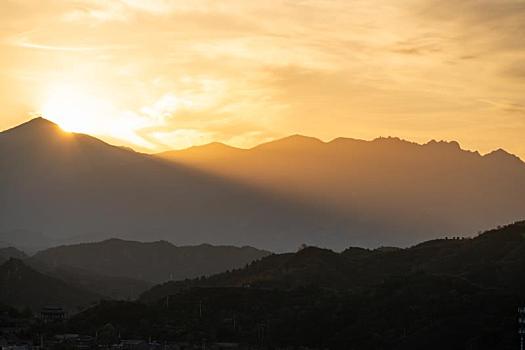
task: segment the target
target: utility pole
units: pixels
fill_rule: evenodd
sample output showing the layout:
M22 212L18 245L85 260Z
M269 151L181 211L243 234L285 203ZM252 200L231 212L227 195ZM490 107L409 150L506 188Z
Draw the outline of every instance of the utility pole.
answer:
M524 350L524 346L525 326L525 307L519 307L518 310L518 331L520 338L520 350Z

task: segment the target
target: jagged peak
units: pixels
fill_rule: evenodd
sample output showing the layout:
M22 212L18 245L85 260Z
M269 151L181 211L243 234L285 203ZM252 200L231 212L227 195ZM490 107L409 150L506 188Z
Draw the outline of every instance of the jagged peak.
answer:
M439 147L444 148L457 150L461 150L461 146L460 145L457 141L448 141L442 140L438 141L434 139L431 140L422 146L431 147Z
M483 156L485 159L493 159L497 160L506 161L518 162L524 164L523 160L517 156L508 152L505 150L501 148L498 149L493 151Z
M389 136L387 137L378 137L371 141L372 143L381 144L402 145L417 145L417 143L403 139L402 139L398 137Z

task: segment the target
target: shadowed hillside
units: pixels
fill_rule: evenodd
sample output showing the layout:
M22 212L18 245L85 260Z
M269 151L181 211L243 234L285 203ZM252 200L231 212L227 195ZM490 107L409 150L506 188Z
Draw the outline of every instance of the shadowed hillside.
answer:
M241 267L271 253L248 247L216 246L206 245L177 247L170 243L163 241L146 243L116 239L112 239L102 242L63 246L52 248L38 253L30 259L36 263L42 263L52 266L68 266L81 269L95 273L110 276L133 278L158 283L171 280L177 280L214 274L228 270Z
M343 223L337 222L336 216L312 206L280 196L259 191L195 170L107 144L87 135L63 132L58 126L42 118L38 118L0 134L0 232L24 230L42 233L53 238L66 240L72 237L81 237L85 242L91 234L98 238L123 237L147 241L162 239L179 244L218 244L249 245L277 250L292 249L305 242L337 246L348 240L343 234Z
M252 263L245 268L220 274L204 279L170 282L155 287L143 294L142 300L157 300L187 287L243 287L289 289L314 286L323 288L351 290L359 291L377 285L390 278L408 276L419 273L444 276L453 276L485 288L493 288L525 295L525 281L518 277L525 271L525 222L520 222L500 229L489 231L471 239L443 239L425 242L407 249L387 250L380 249L370 250L359 248L350 248L340 253L314 247L307 247L296 253L275 254Z
M241 150L216 144L164 155L174 162L112 146L90 136L64 132L51 122L39 118L0 134L0 232L4 232L6 242L19 238L14 232L29 232L21 242L28 247L35 236L35 246L57 242L75 243L116 237L146 241L165 240L180 245L204 243L241 246L248 245L275 251L292 251L303 243L335 249L356 245L367 247L409 245L423 240L461 233L468 236L479 230L523 218L525 203L525 165L519 159L500 150L485 156L461 150L457 143L436 142L420 145L390 138L371 141L340 139L325 143L313 138L295 136L258 146L250 150Z
M347 227L352 244L363 246L394 245L409 245L419 241L450 235L468 234L525 218L525 162L501 149L483 156L478 153L462 150L457 142L431 142L422 145L393 138L381 138L371 141L339 138L326 143L314 138L297 135L264 144L247 150L216 144L194 147L185 150L162 153L159 157L257 187L286 194L312 202L320 203L343 216L357 218Z
M92 293L80 288L75 287L59 279L47 276L40 273L29 267L20 260L12 258L0 266L0 304L10 305L21 308L25 307L29 307L36 311L45 306L52 305L59 305L67 307L68 309L75 310L79 307L83 307L87 306L101 298L98 294Z
M232 342L277 348L306 346L313 349L484 349L515 349L519 343L516 330L516 310L525 300L525 284L521 277L525 269L525 221L487 232L472 239L446 239L430 241L405 249L375 249L350 248L341 253L309 246L296 253L271 255L238 270L192 281L171 282L158 286L143 294L140 302L104 302L77 315L66 325L69 332L94 331L109 323L127 338L187 341L202 345L207 342Z
M21 260L27 258L27 255L23 252L13 247L7 247L5 248L0 248L0 263L3 263L11 258L15 258Z
M50 264L30 258L23 261L26 264L44 275L58 279L74 287L99 295L105 299L122 300L134 300L142 293L152 287L153 283L146 281L127 277L111 276L104 272L95 272L80 268L61 264Z

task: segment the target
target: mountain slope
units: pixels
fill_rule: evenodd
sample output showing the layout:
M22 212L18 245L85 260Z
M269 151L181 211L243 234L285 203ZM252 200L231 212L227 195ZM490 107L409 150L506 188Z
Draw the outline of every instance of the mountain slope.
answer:
M160 341L184 341L201 346L205 342L233 342L277 348L348 349L510 349L515 349L519 344L516 328L516 311L525 299L525 281L521 277L525 271L525 221L484 233L473 239L444 239L428 241L406 249L374 249L350 248L340 253L309 246L296 253L274 254L253 263L245 268L193 281L171 282L158 286L143 294L139 302L132 303L112 302L102 303L79 314L68 323L69 332L94 331L109 322L127 337L147 339L152 333Z
M81 268L58 264L48 264L42 261L30 258L23 261L25 264L44 275L58 279L74 287L91 292L106 299L119 300L134 300L142 293L152 287L153 283L137 279L115 276L109 276L105 273L94 272Z
M42 233L56 239L66 239L79 236L85 240L91 235L98 237L121 237L148 241L160 239L172 241L179 245L207 243L216 244L249 245L278 250L294 248L303 242L336 245L347 240L336 232L343 232L344 225L337 222L333 215L317 207L278 195L261 191L195 170L107 144L91 136L63 132L56 124L39 118L0 134L0 231L24 230Z
M165 155L171 161L112 146L90 136L63 132L56 125L40 118L0 134L0 232L40 232L51 241L74 243L115 237L145 241L166 240L181 245L206 243L254 246L274 251L294 250L303 243L337 249L350 245L373 247L381 245L406 246L420 241L461 232L467 236L484 229L523 218L525 205L525 164L502 150L485 156L461 150L455 142L432 142L422 145L391 138L366 141L339 138L327 143L311 138L295 136L261 145L249 150L241 150L217 144Z
M501 149L483 156L478 153L462 150L457 142L432 141L422 145L393 138L380 138L372 141L338 138L329 142L323 142L314 138L296 135L245 150L222 147L218 153L216 145L195 147L185 150L162 153L157 156L176 163L212 173L266 190L282 193L311 202L319 203L349 220L348 231L352 244L367 247L382 245L409 245L419 241L460 233L469 235L495 226L525 219L525 162Z
M236 287L249 286L257 288L265 288L290 289L313 286L338 290L351 290L358 291L378 285L390 278L405 277L420 273L442 276L451 276L465 280L475 285L525 295L525 280L516 277L525 272L525 222L519 222L502 228L486 232L473 239L444 239L426 242L406 249L390 250L368 250L357 248L351 248L339 253L314 247L308 247L296 253L271 255L253 263L245 268L212 276L208 278L189 281L169 282L155 287L143 294L142 300L155 300L174 294L187 287Z
M101 242L62 246L48 249L35 254L31 259L31 261L44 263L50 266L70 266L103 275L138 279L158 283L170 280L177 280L214 274L241 267L270 253L249 247L216 246L206 245L177 247L168 242L164 241L146 243L116 239L111 239Z
M0 266L0 303L18 307L29 307L35 310L48 305L60 305L72 310L83 306L87 306L93 302L98 300L100 296L82 289L74 287L58 279L47 276L36 271L29 267L20 260L12 258Z

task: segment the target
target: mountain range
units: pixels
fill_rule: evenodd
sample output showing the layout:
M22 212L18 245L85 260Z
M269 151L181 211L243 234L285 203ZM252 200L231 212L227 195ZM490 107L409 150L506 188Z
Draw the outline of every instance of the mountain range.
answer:
M525 162L501 149L485 155L461 149L457 142L431 141L423 145L390 137L366 141L339 137L327 143L311 137L296 135L248 149L239 149L217 143L158 154L162 158L274 193L280 193L328 208L346 219L346 231L341 234L351 237L350 244L367 247L385 245L406 246L429 239L457 235L471 235L486 229L525 218Z
M427 241L405 249L368 249L351 247L339 253L316 247L306 247L295 253L274 254L253 262L246 267L204 278L169 282L157 286L142 294L138 302L103 302L74 316L67 324L69 332L94 331L109 323L124 336L146 339L151 336L159 341L203 341L266 345L270 348L359 349L515 349L519 343L516 330L516 310L525 300L525 282L521 277L525 268L525 221L483 233L473 238L452 238Z
M39 252L30 258L34 264L43 264L47 266L66 266L105 276L127 278L155 283L206 276L242 267L271 253L250 247L214 246L205 244L197 246L186 246L178 247L166 241L146 242L127 241L119 239L111 239L102 242L78 244L55 247Z
M494 289L525 295L525 280L517 278L525 268L525 221L483 233L475 238L466 238L440 239L424 242L406 249L369 249L350 247L340 253L331 250L314 247L307 247L295 253L274 254L253 262L245 268L226 272L203 279L167 282L151 289L142 296L143 300L158 300L188 287L240 287L249 286L255 288L284 289L288 290L312 286L340 290L353 290L357 291L373 287L392 277L404 277L416 274L424 274L453 277L463 279L483 288Z
M456 142L432 142L422 145L393 138L384 138L368 141L340 138L327 142L303 136L294 136L271 142L246 150L215 144L157 155L146 155L110 145L88 135L63 132L58 126L42 118L37 118L0 134L0 237L13 237L12 232L33 232L37 239L48 238L52 241L72 243L96 241L112 237L142 241L163 240L179 245L204 243L241 246L247 245L278 252L296 250L302 243L335 249L356 245L370 248L382 245L403 246L438 237L460 235L470 236L481 230L521 219L525 216L525 164L518 158L502 150L485 155L461 149Z
M77 303L85 302L86 298L77 298L73 294L81 291L84 295L103 299L126 300L135 299L155 284L173 280L183 280L198 277L208 276L233 269L240 268L271 253L248 247L216 246L206 245L177 247L167 242L148 242L126 241L119 239L111 239L106 241L73 245L65 245L44 250L30 256L13 247L0 248L0 264L5 264L6 281L4 287L11 290L0 297L0 304L11 304L18 293L20 297L15 304L33 307L43 305L47 302L64 300L63 304L69 307L82 305L73 303L76 299ZM52 290L63 284L68 285L61 297L54 299L44 294L40 296L24 291L17 292L17 288L41 289ZM15 270L21 277L16 279L22 284L13 284L9 282ZM36 276L32 284L30 276ZM36 300L29 299L32 295Z
M11 258L0 266L0 303L4 305L8 305L19 308L28 307L36 311L45 306L55 305L59 305L69 310L76 311L82 307L86 307L102 298L101 296L81 288L72 285L60 279L43 274L30 267L21 260L15 258Z
M38 118L0 134L0 232L38 232L57 241L63 240L72 243L70 238L79 237L80 242L114 237L146 241L165 240L181 245L207 243L212 244L249 245L265 248L296 248L301 241L336 243L347 239L335 234L332 214L293 199L267 193L196 170L168 162L152 156L109 145L91 136L64 132L56 125L42 118Z

